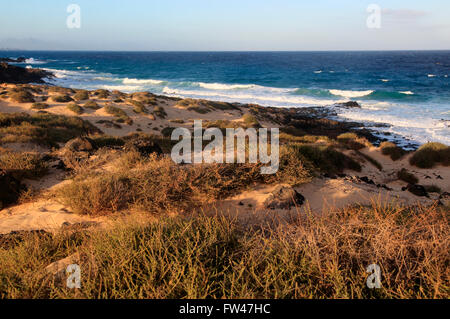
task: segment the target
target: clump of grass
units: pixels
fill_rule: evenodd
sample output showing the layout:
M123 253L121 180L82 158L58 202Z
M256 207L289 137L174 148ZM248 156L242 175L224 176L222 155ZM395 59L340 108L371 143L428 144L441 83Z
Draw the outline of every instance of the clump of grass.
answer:
M247 127L257 128L261 127L261 126L257 119L252 114L246 113L248 114L244 114L244 115L242 118L243 121Z
M89 99L89 95L88 91L84 90L78 90L74 96L73 97L73 98L75 101L79 101L88 100Z
M84 112L83 108L81 107L77 104L73 102L70 102L72 103L67 104L66 108L75 113L79 115L83 114Z
M153 113L154 115L159 117L163 119L166 118L167 114L165 111L165 109L161 106L155 106L153 110Z
M11 152L0 152L0 169L3 169L11 173L16 179L21 180L24 178L35 179L45 175L47 171L47 167L38 154L23 152Z
M86 108L92 109L95 110L99 109L100 107L96 102L92 100L88 100L83 106Z
M407 153L403 149L391 142L384 142L380 144L380 148L383 155L386 155L390 156L393 161L395 161L400 159Z
M131 118L129 117L125 111L117 107L110 105L108 105L104 107L104 108L107 113L116 117L117 117L117 122L121 123L125 123L129 125L131 125L133 122Z
M184 99L177 102L176 107L184 108L190 111L194 111L201 114L205 114L211 112L213 108L209 105L208 101L204 100L199 100L193 99L187 98L189 99Z
M19 103L31 103L35 102L33 94L26 90L21 90L19 91L13 92L9 94L10 97L12 101Z
M134 107L133 111L136 113L140 114L147 113L148 111L146 107L145 107L143 103L135 100L130 100L130 102Z
M75 93L75 91L73 89L61 87L56 86L52 86L48 88L48 92L51 93L58 93L66 95L69 95Z
M52 99L54 102L61 103L65 103L73 101L73 99L68 95L63 95L65 94L61 95L53 96Z
M337 138L338 142L344 145L348 148L354 150L358 150L363 149L363 148L372 146L372 144L365 138L359 136L355 133L342 133L344 134L340 134Z
M110 93L108 90L102 89L98 89L93 92L93 95L97 97L99 99L107 99L109 97Z
M32 109L42 110L47 108L50 106L46 103L40 102L36 102L32 104L31 109Z
M398 179L406 182L409 184L417 184L419 180L418 179L415 175L409 172L404 168L398 172L397 175Z
M9 299L18 298L99 298L191 299L222 298L247 299L307 299L311 298L348 299L422 299L448 299L448 242L449 224L445 212L435 207L423 208L408 208L386 205L331 210L322 214L299 214L299 219L286 224L247 228L233 220L219 216L210 217L202 216L166 218L151 222L135 222L117 223L107 229L93 229L89 231L9 235L0 250L0 297ZM82 270L82 289L67 289L64 275L61 280L46 271L47 265L69 256ZM367 266L374 263L381 267L382 284L380 289L367 289Z
M445 166L450 166L450 147L440 143L428 143L421 146L413 155L410 159L410 164L416 166L420 168L431 168L438 164L441 164Z
M49 114L35 114L31 115L23 113L14 113L6 114L0 114L0 143L21 143L30 142L58 148L60 143L64 143L73 138L90 134L101 133L101 131L90 123L77 117L72 117Z
M360 164L348 156L336 150L329 146L313 145L295 145L295 144L291 146L305 158L314 167L319 171L325 173L331 174L342 173L345 169L349 169L360 172L361 168Z

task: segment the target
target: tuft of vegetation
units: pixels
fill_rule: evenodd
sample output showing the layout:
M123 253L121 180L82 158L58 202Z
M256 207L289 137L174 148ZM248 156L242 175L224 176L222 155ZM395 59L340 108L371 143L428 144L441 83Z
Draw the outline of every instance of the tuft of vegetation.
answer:
M70 102L72 103L67 104L66 108L75 113L79 115L83 114L84 112L83 108L81 107L77 104L73 102Z
M35 102L33 94L26 90L22 90L18 91L14 91L9 94L10 97L12 101L19 103L31 103Z
M153 113L154 115L163 119L166 118L167 114L165 111L165 109L161 106L155 106L153 110Z
M98 89L93 92L93 95L97 97L99 99L106 99L110 96L110 92L108 90L102 89Z
M261 126L257 119L252 114L246 113L248 114L244 114L243 118L242 116L242 121L245 123L246 127L258 128L261 127Z
M73 101L73 99L68 95L63 95L65 94L61 95L53 96L52 99L54 102L61 103L65 103Z
M73 97L73 98L75 101L79 101L88 100L89 99L89 95L88 91L84 90L78 90L74 96Z
M107 113L116 117L117 117L116 121L120 123L125 123L129 125L131 125L133 122L131 118L129 117L125 111L117 107L110 105L108 105L104 107L104 108L106 112Z
M40 102L36 102L32 104L31 109L41 110L46 109L50 106L46 103Z
M25 178L31 179L35 179L41 177L47 173L47 167L41 159L39 154L23 152L8 152L0 152L0 170L5 170L12 174L16 179L21 180Z
M353 159L338 151L329 146L323 145L310 145L294 144L289 147L292 147L298 152L309 162L311 166L317 168L320 172L329 174L333 174L342 173L346 169L350 169L356 171L361 171L361 165Z
M372 146L372 144L365 138L359 136L355 133L342 133L344 134L340 134L337 138L338 142L345 146L346 147L353 150L360 150L364 148Z
M55 147L59 147L59 143L64 143L73 138L90 134L101 133L101 131L89 122L76 117L72 117L50 114L35 114L31 115L24 113L14 113L8 114L0 113L0 143L23 143L28 142Z
M383 155L385 155L390 156L393 161L396 161L402 158L407 152L393 143L391 142L384 142L380 144L381 151Z
M135 100L131 100L129 101L134 107L133 111L136 113L140 114L144 114L148 112L147 108L145 107L143 103Z
M404 168L398 172L397 175L398 179L406 182L409 184L417 184L419 180L418 179L415 175L409 172Z
M100 107L96 102L92 100L88 100L83 106L86 108L92 109L95 110L99 109Z
M445 166L450 166L450 147L440 143L435 143L433 142L422 145L413 155L410 159L410 164L416 166L420 168L431 168L438 164L441 164Z

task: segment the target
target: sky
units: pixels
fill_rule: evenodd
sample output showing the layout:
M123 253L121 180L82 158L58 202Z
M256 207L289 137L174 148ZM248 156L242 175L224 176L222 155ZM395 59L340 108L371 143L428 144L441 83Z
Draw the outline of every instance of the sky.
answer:
M179 51L279 51L342 50L450 50L450 1L446 0L313 0L101 0L28 0L14 1L0 0L3 4L0 11L0 49L60 50ZM80 28L68 28L67 19L72 14L67 12L67 8L71 3L80 7ZM373 12L366 12L369 4L376 4L380 10L380 28L368 28L367 21Z

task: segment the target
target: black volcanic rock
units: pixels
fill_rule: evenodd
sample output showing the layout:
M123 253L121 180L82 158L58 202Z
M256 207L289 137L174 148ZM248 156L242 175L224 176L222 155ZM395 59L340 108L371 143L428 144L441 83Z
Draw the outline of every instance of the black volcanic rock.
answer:
M45 83L44 78L54 77L52 73L44 70L38 69L29 69L21 67L10 65L3 61L0 65L0 83L12 83L16 84L37 83Z
M20 57L16 59L6 58L0 58L0 62L18 63L21 63L26 62L26 58L24 57Z
M26 188L22 185L20 181L15 178L11 173L5 170L0 169L0 209L1 209L8 205L12 204L16 202L20 196L20 193Z
M349 102L337 103L334 105L338 107L353 108L361 108L361 106L358 102L354 101L347 101Z

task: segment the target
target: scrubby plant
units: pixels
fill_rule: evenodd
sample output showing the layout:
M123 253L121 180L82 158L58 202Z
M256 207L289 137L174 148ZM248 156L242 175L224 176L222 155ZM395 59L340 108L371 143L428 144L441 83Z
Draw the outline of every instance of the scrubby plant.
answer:
M61 103L65 103L73 101L73 99L68 95L62 94L64 95L57 95L52 97L52 99L54 102Z
M248 114L244 114L244 117L243 115L242 120L246 126L247 127L257 128L261 127L261 126L256 118L252 115L247 113Z
M13 92L9 94L10 97L12 101L19 103L31 103L35 102L33 94L28 91L24 90L20 90L22 91Z
M88 100L89 99L89 95L88 91L84 90L78 90L74 96L73 97L73 98L75 101L79 101Z
M42 110L47 108L50 106L46 103L40 102L36 102L32 104L31 109L32 109Z
M450 147L440 143L435 143L431 142L423 145L414 153L410 159L410 164L416 166L420 168L431 168L438 164L441 164L445 166L450 166Z
M131 103L134 107L133 111L138 114L147 113L148 111L146 107L145 107L143 103L135 100L130 100L130 105Z
M82 107L77 104L73 102L72 102L68 104L67 104L66 108L75 113L79 115L83 114L84 111Z
M0 152L0 170L2 169L7 171L11 173L16 179L20 180L24 178L35 179L40 177L44 175L47 171L47 167L41 159L39 154L23 152L12 152L9 151L5 152Z
M119 123L125 123L129 125L131 125L133 122L131 118L129 117L125 111L117 107L110 105L108 105L104 107L104 108L107 113L116 117L117 119L115 120Z
M401 159L407 152L393 143L391 142L384 142L380 144L380 148L383 155L387 155L390 156L393 161L395 161Z
M96 102L92 100L88 100L83 106L86 108L92 109L95 110L99 109L100 107Z
M363 149L363 148L372 146L372 144L365 138L359 136L355 133L342 133L344 134L340 134L337 138L338 142L350 149L357 150Z
M95 96L99 99L107 99L109 97L110 93L108 90L102 89L97 89L99 90L95 90L92 94Z
M161 106L155 106L153 110L153 113L154 115L159 117L163 119L166 118L167 114L165 111L165 109Z

